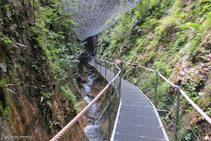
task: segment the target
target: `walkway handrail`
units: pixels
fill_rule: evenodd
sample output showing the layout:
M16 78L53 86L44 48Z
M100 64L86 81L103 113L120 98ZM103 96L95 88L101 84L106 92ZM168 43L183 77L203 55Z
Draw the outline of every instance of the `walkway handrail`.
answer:
M211 118L205 113L192 101L185 93L181 88L180 91L180 92L186 99L198 112L211 124Z
M195 104L188 96L180 87L176 85L171 82L165 77L157 70L151 69L143 66L137 63L132 63L121 60L120 59L106 58L107 59L114 60L118 60L126 64L132 65L134 66L138 66L146 70L154 72L157 72L160 77L173 87L179 90L180 92L185 98L198 112L211 124L211 118L204 112L198 107L199 106Z
M114 78L110 81L109 82L104 88L90 103L76 116L61 130L59 130L61 131L57 133L50 141L57 141L69 130L67 129L71 129L69 128L82 117L91 107L92 105L93 107L93 104L97 102L97 101L104 93L115 80L117 79L121 72L121 70L116 63L115 66L118 70L118 72ZM98 57L97 59L99 59ZM110 61L109 63L111 63Z

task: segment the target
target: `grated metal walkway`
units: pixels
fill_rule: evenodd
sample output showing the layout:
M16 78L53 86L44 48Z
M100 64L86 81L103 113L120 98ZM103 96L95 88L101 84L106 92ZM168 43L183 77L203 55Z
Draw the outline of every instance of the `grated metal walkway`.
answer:
M123 79L122 78L121 95L121 99L119 108L114 127L113 133L111 139L113 141L164 141L168 140L166 133L162 124L159 116L154 106L140 90L140 89L135 86L127 81ZM106 78L109 82L114 76L113 72L107 69L106 74ZM93 66L100 72L100 67L97 63L96 66L92 60L90 63ZM101 67L101 73L105 78L105 67Z

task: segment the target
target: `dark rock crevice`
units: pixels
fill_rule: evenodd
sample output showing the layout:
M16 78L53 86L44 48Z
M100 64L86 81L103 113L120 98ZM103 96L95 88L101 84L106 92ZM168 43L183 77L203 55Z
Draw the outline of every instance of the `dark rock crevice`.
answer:
M85 40L86 42L85 47L86 45L87 53L90 55L95 56L97 52L98 47L97 42L97 35L95 36L90 37Z

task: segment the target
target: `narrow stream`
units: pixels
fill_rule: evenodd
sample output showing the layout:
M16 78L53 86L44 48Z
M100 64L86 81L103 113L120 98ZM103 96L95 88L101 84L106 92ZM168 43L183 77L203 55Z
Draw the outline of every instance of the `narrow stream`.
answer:
M85 131L90 141L103 141L103 135L101 127L102 123L103 122L99 122L99 123L95 125L95 121L97 120L101 113L101 111L98 107L98 103L96 103L87 111L86 116L88 123L89 124L85 127ZM80 88L83 97L85 101L89 104L93 99L94 98L90 97L87 95L90 91L91 90L95 75L92 71L92 69L87 69L87 73L86 71L85 73L88 79L88 82L84 82L81 89Z

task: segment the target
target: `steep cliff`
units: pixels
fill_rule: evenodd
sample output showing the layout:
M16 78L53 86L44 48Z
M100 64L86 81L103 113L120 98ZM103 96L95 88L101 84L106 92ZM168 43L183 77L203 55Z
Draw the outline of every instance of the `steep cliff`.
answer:
M62 12L62 8L59 1L55 0L1 0L0 3L0 138L3 139L8 138L12 140L16 136L28 136L34 140L48 140L60 130L72 118L76 115L77 104L81 96L77 84L78 71L77 69L78 59L83 50L83 43L78 41L73 31L74 22L68 15ZM83 125L79 127L77 123L64 138L64 140L79 140L83 138Z

